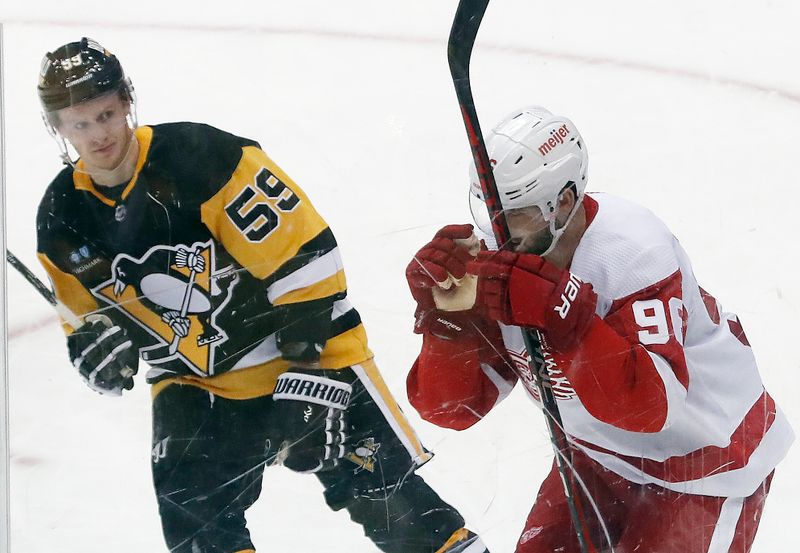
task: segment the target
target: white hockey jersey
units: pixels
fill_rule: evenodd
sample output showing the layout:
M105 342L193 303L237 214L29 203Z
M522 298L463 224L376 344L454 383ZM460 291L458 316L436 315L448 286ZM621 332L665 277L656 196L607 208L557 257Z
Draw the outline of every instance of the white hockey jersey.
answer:
M722 310L716 300L698 285L686 253L665 225L650 210L607 194L589 194L584 199L588 224L571 261L570 272L592 285L599 298L591 328L575 351L560 354L545 347L543 352L567 438L601 465L633 482L656 484L676 492L727 497L749 497L784 457L794 437L787 420L763 387L754 356L737 317ZM518 378L536 403L540 403L534 376L529 369L521 328L499 324L506 351L504 362L482 359L480 350L491 353L494 347L446 341L424 334L423 349L408 378L409 399L423 417L439 425L462 429L476 422L508 393Z
M585 453L607 468L636 483L653 483L678 492L719 496L749 496L785 455L794 437L787 420L763 387L753 354L736 315L721 311L719 304L698 285L686 253L664 224L649 210L607 194L592 194L590 200L597 201L597 209L574 255L570 271L593 286L599 297L596 314L605 320L615 315L614 327L634 332L632 338L644 347L663 385L667 413L661 428L653 432L628 431L598 419L589 412L558 364L559 356L546 354L555 380L554 389L566 433ZM521 330L511 326L502 328L503 341L520 371L527 371ZM530 378L522 378L535 401L539 402ZM600 400L615 402L613 394ZM579 370L593 363L589 359Z

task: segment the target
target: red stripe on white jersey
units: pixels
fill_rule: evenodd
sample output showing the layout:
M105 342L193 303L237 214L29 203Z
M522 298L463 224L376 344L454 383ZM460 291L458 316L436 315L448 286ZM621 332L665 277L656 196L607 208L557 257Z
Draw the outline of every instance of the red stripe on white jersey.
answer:
M731 436L730 443L727 447L708 446L694 451L686 455L670 457L664 461L657 461L618 454L581 440L575 441L583 447L615 456L645 473L663 482L674 483L696 480L716 474L740 469L746 466L751 456L760 444L762 435L767 432L774 422L777 412L775 403L766 390L753 405L740 425Z

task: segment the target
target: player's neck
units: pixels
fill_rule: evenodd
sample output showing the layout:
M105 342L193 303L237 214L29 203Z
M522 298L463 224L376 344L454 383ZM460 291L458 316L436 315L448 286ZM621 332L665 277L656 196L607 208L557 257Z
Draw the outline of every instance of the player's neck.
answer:
M135 172L139 154L139 144L134 134L125 155L120 163L114 168L109 170L94 168L87 168L94 184L98 186L107 187L113 187L128 183L133 176Z
M568 225L552 252L546 256L546 259L558 267L564 269L569 268L573 257L579 243L586 229L586 212L582 203L577 206L577 210L573 218Z

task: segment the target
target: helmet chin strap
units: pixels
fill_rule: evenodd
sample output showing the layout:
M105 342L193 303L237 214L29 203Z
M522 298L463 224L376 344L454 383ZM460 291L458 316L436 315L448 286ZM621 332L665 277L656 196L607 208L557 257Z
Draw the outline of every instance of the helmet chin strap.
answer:
M76 161L72 160L64 137L60 135L54 126L49 120L46 113L43 111L41 115L43 122L48 133L56 143L59 149L59 156L62 160L64 164L69 165L74 169L75 167Z
M539 256L544 257L551 253L555 248L558 241L564 233L573 219L583 198L583 192L576 199L575 203L565 222L560 229L556 229L556 218L554 215L549 222L549 227L552 237L553 237L550 246ZM543 213L544 211L541 206L539 206ZM559 199L561 195L559 194Z

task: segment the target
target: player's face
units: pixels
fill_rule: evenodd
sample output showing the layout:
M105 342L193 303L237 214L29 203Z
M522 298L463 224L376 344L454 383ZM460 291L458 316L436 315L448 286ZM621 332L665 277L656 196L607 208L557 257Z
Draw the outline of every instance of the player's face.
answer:
M544 218L539 207L531 206L525 208L506 210L505 215L511 238L510 243L511 249L517 252L540 255L545 252L552 242L553 236L550 231L549 224Z
M128 124L127 117L131 106L115 92L58 111L58 132L68 140L88 167L106 170L112 170L118 167L126 156L133 137L132 131Z

